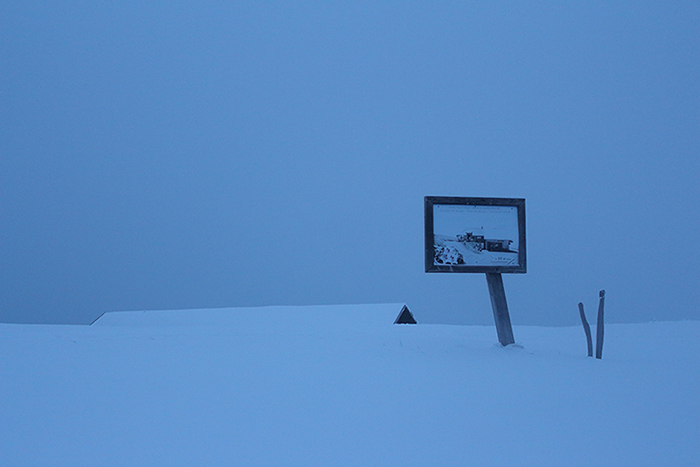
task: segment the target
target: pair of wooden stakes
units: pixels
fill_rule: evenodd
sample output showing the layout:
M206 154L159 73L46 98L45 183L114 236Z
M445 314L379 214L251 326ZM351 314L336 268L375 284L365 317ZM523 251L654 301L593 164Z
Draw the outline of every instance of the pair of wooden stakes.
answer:
M599 303L597 319L596 346L596 359L602 359L602 355L604 331L604 308L605 290L601 290L599 293ZM593 351L591 331L584 312L584 306L582 302L579 302L578 305L581 319L586 336L588 349L588 356L593 357Z

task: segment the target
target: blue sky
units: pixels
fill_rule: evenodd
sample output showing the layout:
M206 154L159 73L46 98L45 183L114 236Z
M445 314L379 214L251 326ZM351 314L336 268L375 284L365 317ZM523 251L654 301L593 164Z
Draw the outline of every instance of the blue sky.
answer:
M556 325L577 323L579 300L593 313L599 288L606 288L609 320L621 322L699 318L700 162L700 8L696 2L150 2L4 2L0 11L0 322L89 322L104 311L204 307L405 302L422 322L492 323L485 278L470 274L424 274L423 269L423 196L526 197L527 203L528 274L504 277L513 323Z

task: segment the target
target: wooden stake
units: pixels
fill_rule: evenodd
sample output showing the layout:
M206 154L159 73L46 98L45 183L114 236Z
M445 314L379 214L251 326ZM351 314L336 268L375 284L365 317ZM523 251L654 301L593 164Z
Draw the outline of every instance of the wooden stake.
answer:
M588 357L593 357L592 339L590 327L585 315L584 310L584 306L582 302L579 302L578 306L581 320L583 325L586 337L587 343Z
M604 308L605 290L601 290L599 293L600 301L599 299L599 304L597 320L596 350L596 359L602 359L603 342L604 334Z

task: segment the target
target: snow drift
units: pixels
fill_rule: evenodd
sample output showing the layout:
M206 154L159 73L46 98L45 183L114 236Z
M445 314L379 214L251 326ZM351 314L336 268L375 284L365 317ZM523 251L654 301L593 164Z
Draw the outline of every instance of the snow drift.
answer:
M700 401L696 394L700 375L700 322L667 322L607 325L604 360L588 359L582 328L513 327L518 346L499 347L493 327L430 325L392 325L400 305L365 306L276 308L115 313L103 316L92 326L0 325L0 465L17 466L228 465L347 466L370 465L423 466L506 465L510 466L697 465L700 460Z

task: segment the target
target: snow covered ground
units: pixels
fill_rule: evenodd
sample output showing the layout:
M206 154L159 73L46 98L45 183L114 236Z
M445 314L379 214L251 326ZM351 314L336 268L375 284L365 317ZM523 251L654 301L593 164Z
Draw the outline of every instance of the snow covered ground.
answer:
M498 347L493 326L392 325L401 305L327 307L291 307L108 314L91 326L22 325L0 324L0 466L131 466L178 465L300 466L700 466L700 321L607 325L603 360L587 358L583 328L514 327L518 346Z

